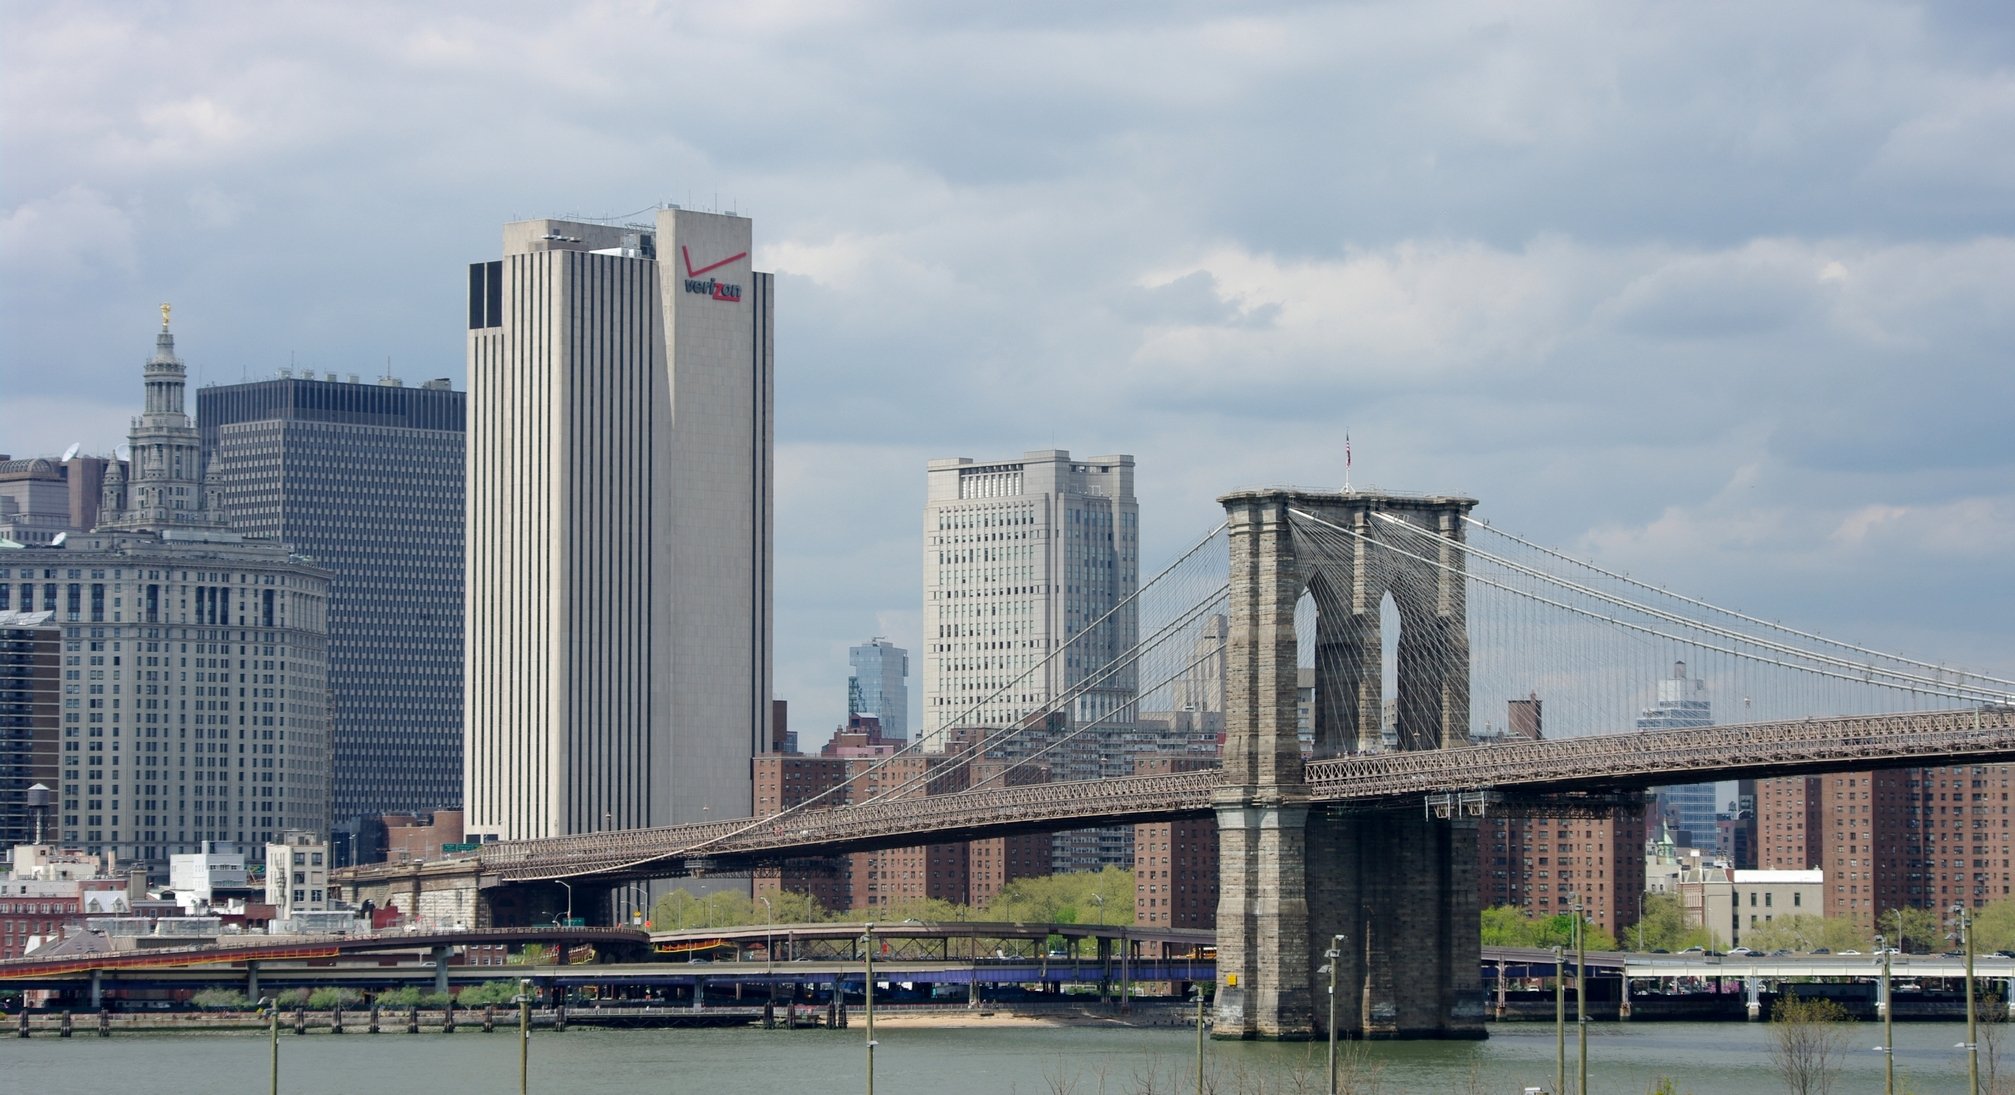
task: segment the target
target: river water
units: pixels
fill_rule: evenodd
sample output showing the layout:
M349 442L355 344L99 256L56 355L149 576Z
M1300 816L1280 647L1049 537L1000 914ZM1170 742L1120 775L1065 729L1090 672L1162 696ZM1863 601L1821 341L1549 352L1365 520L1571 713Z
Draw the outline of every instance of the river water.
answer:
M878 1027L875 1086L878 1095L1043 1095L1132 1095L1193 1092L1195 1041L1188 1029L1111 1027L1009 1027L937 1029L885 1025ZM595 1030L534 1033L530 1048L530 1091L555 1095L658 1093L846 1093L866 1090L864 1035L860 1025L840 1030ZM244 1095L268 1090L269 1046L264 1034L89 1035L0 1040L0 1074L6 1091L41 1095L127 1091L152 1095ZM519 1089L516 1036L501 1027L493 1033L280 1036L281 1090L296 1095L506 1095ZM1668 1076L1679 1092L1719 1095L1784 1091L1773 1067L1767 1024L1605 1023L1590 1028L1590 1091L1636 1095ZM1461 1043L1378 1043L1347 1047L1346 1091L1379 1095L1520 1094L1528 1087L1553 1084L1555 1041L1551 1024L1496 1025L1488 1041ZM1206 1047L1210 1091L1285 1094L1320 1091L1324 1045L1211 1042ZM1898 1091L1957 1092L1965 1088L1964 1025L1919 1023L1897 1026ZM1834 1095L1873 1095L1883 1090L1880 1024L1859 1024L1841 1057ZM1576 1068L1576 1048L1570 1029L1566 1063L1571 1090ZM2004 1054L2015 1071L2015 1036Z

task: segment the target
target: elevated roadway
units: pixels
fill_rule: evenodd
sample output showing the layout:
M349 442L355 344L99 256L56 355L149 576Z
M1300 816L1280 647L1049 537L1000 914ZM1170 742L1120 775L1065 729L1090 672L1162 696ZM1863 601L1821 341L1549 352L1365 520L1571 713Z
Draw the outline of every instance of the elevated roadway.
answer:
M353 868L337 873L338 880L356 899L433 887L590 880L604 884L686 875L745 873L769 865L886 848L1088 827L1211 816L1221 774L1210 771L1007 787L887 800L831 809L798 809L774 817L498 843L450 860ZM1548 798L1557 806L1571 806L1576 798L1669 783L2015 760L2015 706L1998 705L1946 711L1807 719L1630 733L1438 750L1368 754L1313 761L1306 765L1307 799L1336 811L1393 809L1439 797L1460 808L1491 792Z

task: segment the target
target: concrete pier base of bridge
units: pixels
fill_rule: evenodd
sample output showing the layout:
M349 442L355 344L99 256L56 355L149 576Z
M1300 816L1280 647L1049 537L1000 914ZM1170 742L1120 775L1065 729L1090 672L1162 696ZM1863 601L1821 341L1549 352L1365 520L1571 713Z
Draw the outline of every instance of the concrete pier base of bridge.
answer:
M1355 1039L1483 1038L1486 1004L1481 975L1475 822L1427 818L1410 812L1331 816L1303 805L1219 807L1221 863L1216 1037L1225 1038L1305 1039L1327 1037L1328 974L1321 972L1334 939L1339 937L1337 1018L1340 1037Z

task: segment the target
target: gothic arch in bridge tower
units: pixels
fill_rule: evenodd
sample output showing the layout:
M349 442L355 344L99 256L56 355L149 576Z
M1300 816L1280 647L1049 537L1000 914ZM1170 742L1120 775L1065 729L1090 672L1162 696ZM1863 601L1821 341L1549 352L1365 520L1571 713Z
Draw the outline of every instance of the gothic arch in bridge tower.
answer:
M1306 590L1316 608L1313 690L1314 752L1319 758L1380 748L1383 649L1380 604L1389 596L1401 622L1396 661L1398 746L1403 749L1453 747L1468 740L1468 658L1461 538L1471 499L1262 489L1225 496L1230 556L1230 622L1227 639L1225 782L1215 801L1220 833L1218 1034L1225 1037L1309 1037L1318 1033L1317 1002L1326 998L1328 975L1317 976L1332 937L1343 937L1338 968L1340 1024L1347 1036L1472 1037L1481 1034L1473 822L1427 820L1419 807L1340 817L1310 812L1299 739L1296 604ZM1390 517L1432 534L1424 537L1386 529Z

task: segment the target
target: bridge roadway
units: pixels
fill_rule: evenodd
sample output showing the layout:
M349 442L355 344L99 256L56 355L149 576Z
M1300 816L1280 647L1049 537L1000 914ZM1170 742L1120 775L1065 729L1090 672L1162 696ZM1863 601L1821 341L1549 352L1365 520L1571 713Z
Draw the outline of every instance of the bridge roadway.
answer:
M1419 805L1425 797L1497 791L1562 798L1665 784L1887 768L2015 760L2015 704L1944 711L1819 718L1605 735L1449 749L1367 754L1312 761L1305 766L1309 800L1336 810L1370 810ZM687 875L744 873L761 866L862 851L1047 831L1211 816L1221 774L1209 771L993 788L790 812L773 817L495 843L458 858L419 863L369 865L337 872L338 881L357 889L476 875L486 884L587 879L610 883Z

